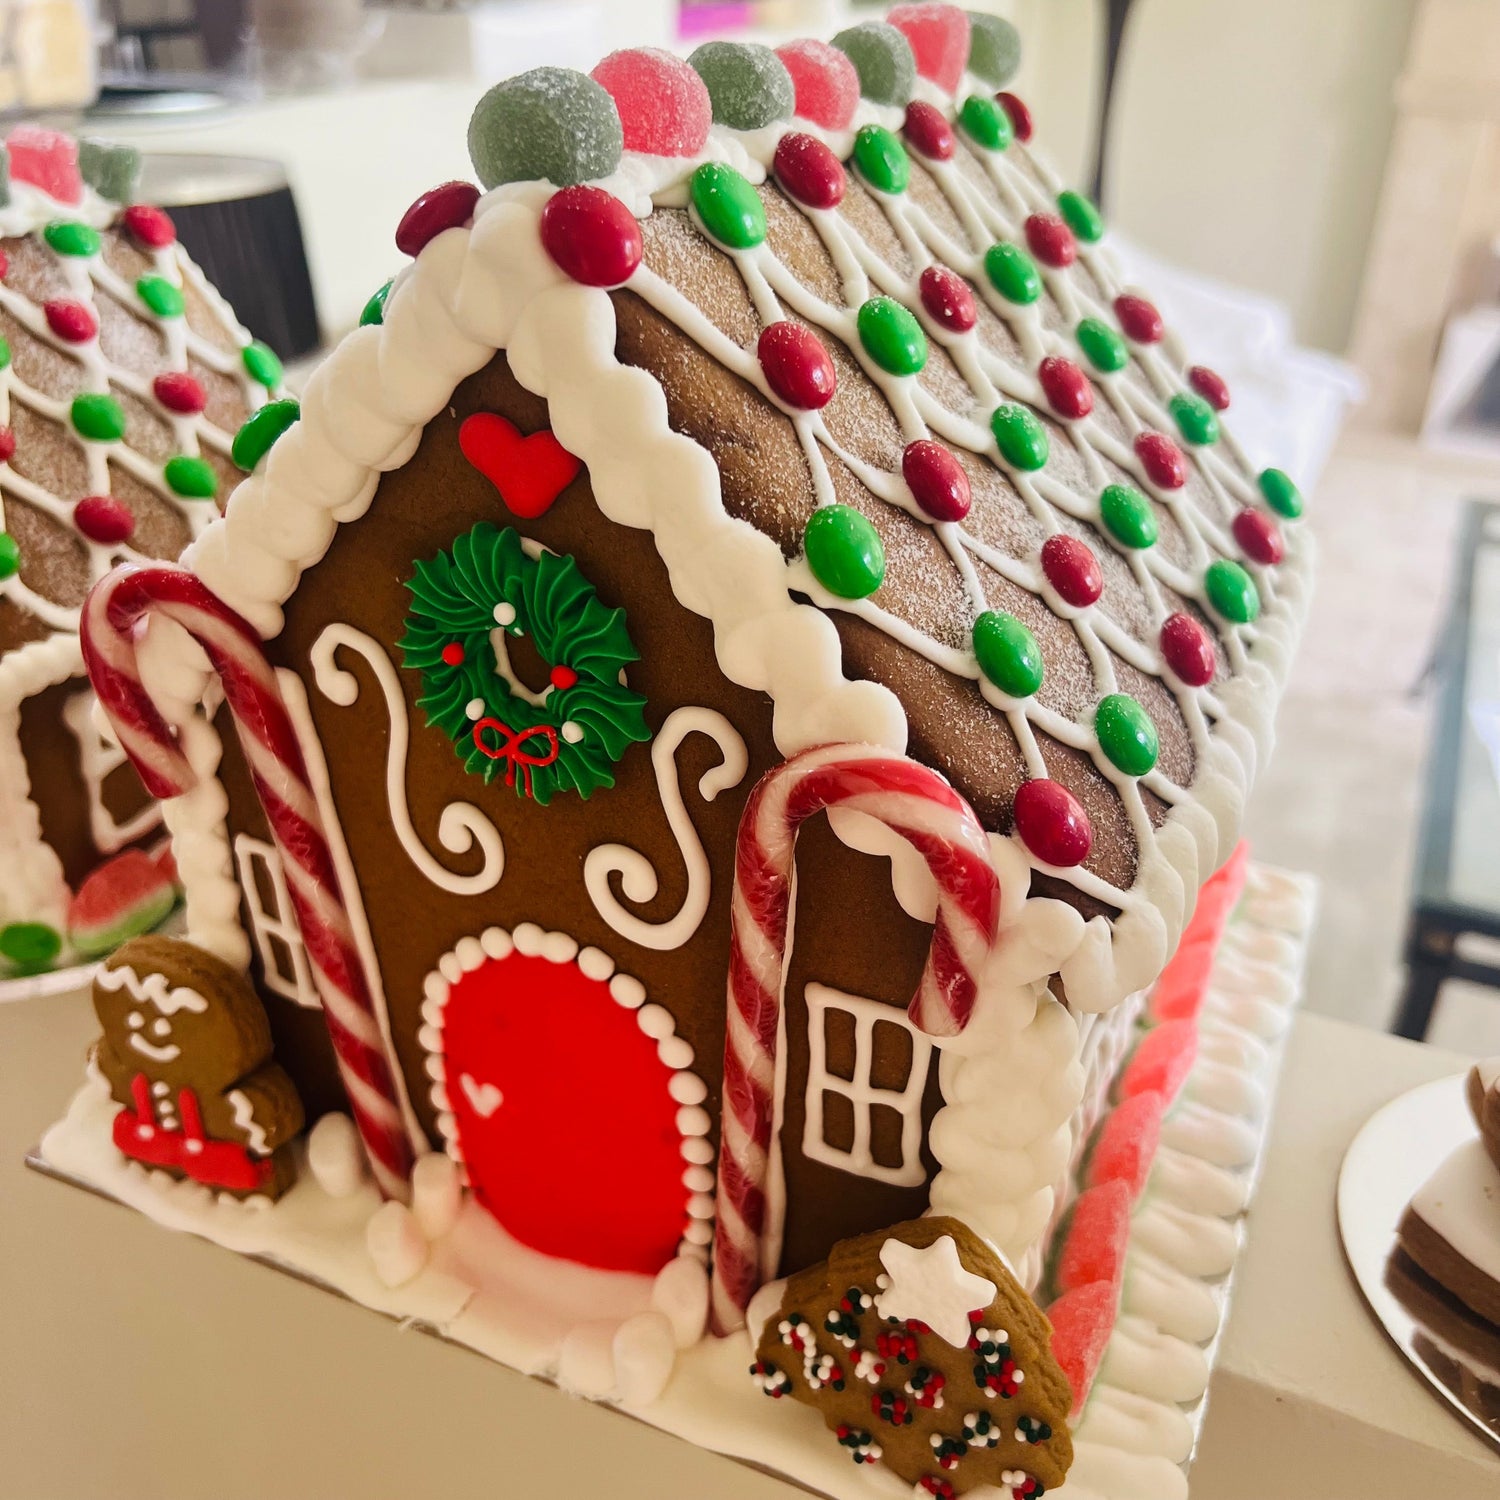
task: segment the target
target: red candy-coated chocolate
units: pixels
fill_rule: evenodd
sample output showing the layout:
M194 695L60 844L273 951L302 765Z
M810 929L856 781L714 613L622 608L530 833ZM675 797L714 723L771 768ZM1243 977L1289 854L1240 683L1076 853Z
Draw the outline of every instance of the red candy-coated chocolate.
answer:
M160 404L175 413L182 415L193 415L203 411L206 405L206 395L198 379L186 371L170 371L158 375L153 382L153 392Z
M61 203L78 204L83 196L83 182L78 166L78 144L72 136L39 126L22 124L14 128L5 140L11 179L31 183Z
M1185 458L1175 442L1164 434L1152 431L1146 431L1137 435L1134 444L1135 451L1151 481L1162 489L1179 489L1187 482L1187 466Z
M1041 551L1043 571L1048 581L1066 603L1076 608L1083 608L1094 604L1102 595L1104 581L1101 566L1094 552L1084 541L1059 532L1048 538Z
M1145 298L1131 294L1122 294L1115 299L1114 309L1121 328L1128 337L1138 343L1152 343L1160 341L1164 333L1164 325L1161 315L1154 305Z
M1267 566L1273 566L1281 562L1285 552L1282 534L1274 519L1264 511L1247 508L1240 511L1233 519L1232 529L1235 539L1243 551L1252 561Z
M819 209L832 209L842 201L846 187L846 173L843 165L823 141L803 132L790 132L782 137L777 146L773 161L773 169L778 182L792 198L808 207Z
M1025 230L1028 246L1037 259L1049 266L1063 268L1073 264L1077 254L1077 242L1072 230L1058 214L1033 214L1026 219Z
M1078 420L1088 415L1093 408L1093 392L1090 382L1078 365L1060 356L1050 356L1042 361L1038 369L1038 377L1048 401L1058 415L1069 420Z
M916 150L927 158L944 161L951 159L956 149L956 139L951 125L938 109L924 101L914 101L907 106L904 129L907 139Z
M962 277L946 267L933 265L926 268L921 274L919 286L923 307L937 324L950 332L963 333L973 328L977 318L977 308L972 290Z
M1010 92L1000 92L995 97L1009 117L1016 140L1025 143L1030 141L1034 133L1034 123L1031 110L1019 96Z
M909 443L903 452L902 463L903 476L919 506L925 514L938 521L959 521L967 515L971 506L971 490L968 475L954 454L940 443L926 438Z
M636 48L610 53L592 70L591 77L611 95L621 122L624 149L659 156L680 157L697 155L706 140L713 116L710 95L700 76L683 60L660 48Z
M1092 828L1085 809L1072 793L1060 783L1049 779L1040 778L1024 782L1016 793L1014 804L1015 829L1031 853L1044 864L1060 868L1075 867L1088 858L1092 842Z
M766 326L759 338L757 352L768 383L775 395L791 407L807 410L821 409L833 398L837 383L835 368L826 347L809 327L789 321L782 321Z
M125 209L121 217L122 225L132 238L145 247L153 249L162 249L174 243L176 239L175 225L169 215L159 207L145 204L134 204Z
M397 250L414 258L435 237L446 230L464 225L469 221L480 196L479 188L470 182L455 180L440 185L421 194L404 213L396 231L395 240Z
M117 497L110 495L91 495L78 501L73 514L74 523L81 534L89 540L104 545L114 545L127 541L134 532L135 520L129 508Z
M1224 411L1230 406L1230 396L1227 384L1221 376L1207 366L1195 365L1188 370L1188 379L1195 391L1217 411Z
M951 94L957 90L967 63L970 43L970 23L965 11L956 5L929 3L895 5L884 19L905 35L912 48L918 74L933 81Z
M92 340L97 334L97 322L93 313L87 305L71 299L57 299L44 303L44 313L49 326L55 335L66 342L83 343Z
M609 288L624 284L640 264L644 247L639 223L621 201L599 187L576 185L561 189L548 201L542 212L540 229L543 246L554 261L569 277L585 285Z
M1213 680L1217 666L1216 653L1208 633L1196 619L1186 613L1173 613L1162 624L1159 643L1165 662L1182 682L1191 687L1203 687Z
M0 463L8 463L16 451L16 439L13 431L9 426L0 427Z
M851 123L860 98L859 77L853 63L845 53L825 42L809 39L800 39L777 48L776 53L793 80L795 115L828 129L843 130Z

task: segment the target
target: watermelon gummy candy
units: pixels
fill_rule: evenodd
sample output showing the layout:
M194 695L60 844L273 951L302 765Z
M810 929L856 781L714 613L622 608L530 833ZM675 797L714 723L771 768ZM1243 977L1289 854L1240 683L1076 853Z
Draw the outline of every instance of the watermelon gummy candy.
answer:
M712 101L713 121L736 130L755 130L792 116L794 105L793 81L781 59L770 48L752 42L710 41L697 47L687 60L703 80Z
M1093 1282L1121 1283L1129 1241L1132 1200L1129 1188L1123 1181L1103 1182L1082 1192L1071 1207L1059 1231L1063 1241L1061 1250L1055 1254L1050 1286L1055 1293L1062 1294Z
M80 954L89 958L104 956L130 938L152 930L170 913L178 897L173 881L153 858L141 850L127 850L107 861L88 876L72 900L68 915L69 938Z
M1133 1200L1140 1197L1150 1172L1158 1148L1164 1108L1161 1095L1143 1092L1127 1100L1105 1116L1096 1130L1086 1158L1085 1183L1090 1187L1111 1182L1124 1182Z
M850 58L858 74L862 95L877 103L904 106L910 101L915 83L915 62L911 47L905 36L893 26L880 22L864 22L835 35L832 44Z
M1205 1000L1216 950L1214 943L1203 941L1185 942L1179 948L1163 972L1151 996L1150 1015L1157 1021L1192 1020L1196 1018Z
M611 52L592 70L591 77L605 89L613 99L622 124L624 149L658 156L683 157L696 155L705 143L712 120L712 104L704 81L685 61L662 49L642 48Z
M933 81L950 93L956 92L968 60L970 51L970 22L966 13L955 5L936 3L899 4L888 11L887 22L905 35L911 45L918 75Z
M1045 1310L1053 1329L1051 1352L1067 1377L1073 1392L1072 1416L1076 1416L1083 1408L1111 1337L1118 1312L1119 1288L1113 1284L1102 1282L1081 1286L1065 1294Z
M860 97L860 77L849 57L837 48L818 40L797 40L775 49L793 82L796 115L829 130L843 130L850 125Z
M1145 1032L1121 1074L1117 1087L1117 1097L1122 1100L1147 1092L1160 1094L1167 1108L1174 1102L1196 1058L1197 1048L1197 1032L1195 1023L1188 1020L1174 1020L1161 1023Z
M11 180L28 182L62 203L77 204L83 197L83 181L78 164L78 145L70 135L31 125L20 125L10 132L5 141Z

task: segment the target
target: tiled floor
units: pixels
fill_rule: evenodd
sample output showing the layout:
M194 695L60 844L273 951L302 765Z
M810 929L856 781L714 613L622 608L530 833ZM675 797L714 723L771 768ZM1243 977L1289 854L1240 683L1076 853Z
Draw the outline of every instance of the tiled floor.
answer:
M1378 1028L1388 1026L1401 985L1400 957L1432 702L1421 676L1444 616L1459 516L1468 495L1500 497L1500 466L1436 457L1412 444L1364 433L1347 433L1309 506L1321 551L1315 603L1280 716L1277 752L1256 786L1247 832L1259 857L1317 874L1322 884L1322 906L1311 956L1307 1003L1311 1009ZM1474 1054L1500 1054L1500 992L1455 983L1445 990L1428 1040Z

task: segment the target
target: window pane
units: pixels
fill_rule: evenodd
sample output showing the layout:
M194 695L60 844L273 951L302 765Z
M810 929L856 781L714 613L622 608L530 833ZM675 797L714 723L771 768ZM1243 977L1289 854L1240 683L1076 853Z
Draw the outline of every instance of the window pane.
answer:
M871 1154L876 1164L889 1169L898 1169L903 1165L902 1144L902 1116L896 1109L884 1104L870 1105L871 1137Z
M873 1060L870 1071L870 1083L876 1088L897 1092L904 1090L909 1078L912 1064L912 1038L910 1032L899 1023L876 1020L873 1029Z
M830 1148L846 1154L852 1151L854 1139L854 1116L852 1102L846 1096L828 1091L822 1093L823 1115L823 1140Z
M829 1007L824 1012L824 1033L826 1053L826 1072L838 1078L852 1082L855 1077L855 1018L849 1011L836 1007Z

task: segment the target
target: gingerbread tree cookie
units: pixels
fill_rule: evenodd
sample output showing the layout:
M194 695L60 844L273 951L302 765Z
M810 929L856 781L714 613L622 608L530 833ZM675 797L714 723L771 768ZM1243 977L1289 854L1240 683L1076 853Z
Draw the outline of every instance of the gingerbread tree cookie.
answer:
M1487 1154L1500 1170L1500 1056L1476 1064L1469 1073L1467 1083L1467 1094L1469 1105L1478 1126Z
M827 1261L787 1280L779 1305L760 1333L752 1376L767 1396L791 1396L816 1408L856 1463L882 1463L921 1493L950 1498L987 1484L1018 1500L1030 1500L1062 1484L1073 1455L1067 1419L1073 1400L1068 1382L1050 1352L1051 1327L996 1252L957 1219L930 1216L838 1244Z
M245 978L228 965L187 941L152 935L133 939L115 952L95 977L92 999L104 1033L94 1049L94 1061L123 1109L113 1123L113 1143L126 1155L149 1166L240 1196L279 1196L294 1180L289 1145L304 1125L303 1105L289 1076L273 1060L272 1039L263 1004Z

